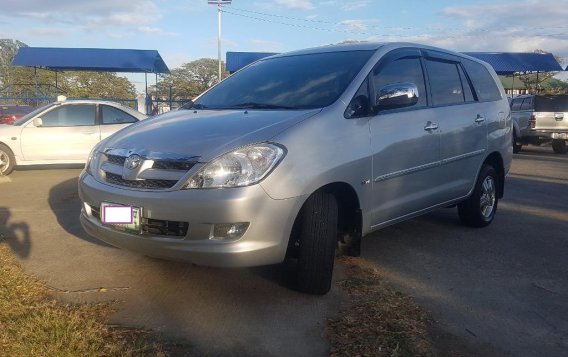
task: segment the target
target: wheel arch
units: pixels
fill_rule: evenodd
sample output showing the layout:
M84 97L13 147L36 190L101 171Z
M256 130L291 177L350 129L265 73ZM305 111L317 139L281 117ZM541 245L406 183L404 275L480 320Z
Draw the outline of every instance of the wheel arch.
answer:
M349 248L345 251L351 255L359 255L360 247L360 241L362 233L362 213L359 196L353 187L349 184L345 182L333 182L319 187L306 197L295 219L289 244L289 247L297 241L298 237L298 231L303 211L306 203L309 198L317 192L322 191L333 195L337 202L338 212L338 241L343 241Z
M498 197L503 199L504 193L505 170L502 155L498 152L493 152L485 159L483 164L492 166L496 171L498 175L499 180L498 191Z

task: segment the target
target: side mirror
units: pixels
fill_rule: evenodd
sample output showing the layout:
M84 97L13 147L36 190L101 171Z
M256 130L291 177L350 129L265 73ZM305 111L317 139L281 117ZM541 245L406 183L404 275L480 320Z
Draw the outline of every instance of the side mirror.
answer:
M33 122L32 122L35 127L41 127L43 126L43 122L41 117L38 117L34 119Z
M413 83L405 82L403 83L398 83L390 84L380 89L377 95L375 106L377 110L395 109L412 106L418 103L419 95L417 86Z

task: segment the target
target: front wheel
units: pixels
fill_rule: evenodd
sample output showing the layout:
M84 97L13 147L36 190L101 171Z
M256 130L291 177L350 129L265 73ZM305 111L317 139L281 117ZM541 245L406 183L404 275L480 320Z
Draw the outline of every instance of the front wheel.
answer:
M496 213L498 202L498 176L493 166L483 165L480 171L475 187L470 197L466 200L458 204L458 211L461 222L465 225L475 227L484 227L490 224L493 220Z
M552 147L554 152L558 154L564 154L568 152L568 148L565 140L553 140L552 143Z
M13 154L11 150L6 146L2 144L0 144L0 176L4 175L8 175L13 171L15 164L15 159Z
M326 294L331 287L333 268L337 243L338 221L338 206L334 195L322 191L318 191L308 198L300 214L301 223L300 230L299 251L297 269L297 282L299 290L306 293L321 295Z

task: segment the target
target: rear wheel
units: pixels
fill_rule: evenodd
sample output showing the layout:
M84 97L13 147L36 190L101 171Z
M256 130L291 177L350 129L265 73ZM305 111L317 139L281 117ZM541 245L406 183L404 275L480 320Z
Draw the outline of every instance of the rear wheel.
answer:
M484 227L490 224L493 220L497 209L498 201L498 177L494 167L487 165L483 165L481 169L474 189L470 197L466 200L458 204L458 211L461 222L465 225L476 227Z
M522 148L522 144L517 143L517 137L515 132L513 132L513 137L512 142L513 148L513 152L516 153L520 152Z
M331 287L333 269L338 230L338 207L334 195L319 190L307 200L301 212L300 235L297 268L297 282L299 290L306 293L322 295L327 293Z
M10 174L13 170L15 165L15 159L13 154L11 150L6 146L2 144L0 144L0 175L6 175Z
M553 140L552 143L552 147L554 152L558 154L565 154L567 151L568 153L568 148L565 140Z

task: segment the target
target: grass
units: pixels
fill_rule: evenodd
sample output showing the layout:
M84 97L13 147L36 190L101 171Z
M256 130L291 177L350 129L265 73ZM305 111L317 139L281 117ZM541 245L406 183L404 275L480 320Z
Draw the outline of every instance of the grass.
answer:
M411 298L395 291L386 285L376 268L361 258L345 257L339 260L347 272L347 278L337 283L346 294L348 302L337 317L328 321L326 335L331 345L331 356L434 356L438 353L429 333L429 327L433 322L429 314L414 304Z
M106 324L106 319L113 311L112 304L88 304L74 305L58 303L40 282L24 273L10 251L0 240L0 356L166 356L169 352L153 340L153 336L149 332L141 330L114 328Z

